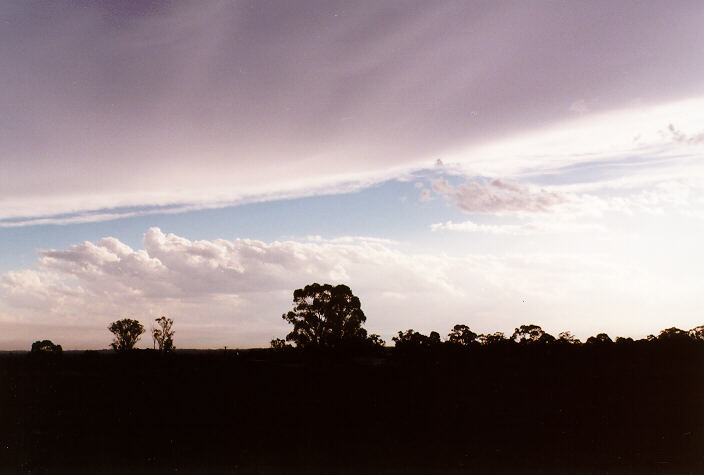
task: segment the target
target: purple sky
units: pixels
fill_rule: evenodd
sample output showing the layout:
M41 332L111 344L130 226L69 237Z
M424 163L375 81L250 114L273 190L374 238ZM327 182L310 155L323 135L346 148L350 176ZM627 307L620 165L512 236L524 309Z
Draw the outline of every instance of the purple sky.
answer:
M306 189L363 173L380 173L394 167L413 167L456 149L560 121L587 107L591 112L616 109L638 101L649 105L699 95L704 87L704 6L697 2L200 2L56 2L6 2L0 7L1 133L3 170L0 203L7 202L4 215L33 216L121 204L139 205L177 201L179 193L193 191L192 201L216 199L222 189L272 193L286 188Z

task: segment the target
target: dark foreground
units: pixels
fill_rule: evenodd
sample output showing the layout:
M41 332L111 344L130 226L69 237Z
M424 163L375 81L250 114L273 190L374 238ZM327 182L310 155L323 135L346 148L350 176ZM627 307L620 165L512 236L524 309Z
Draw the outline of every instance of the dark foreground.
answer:
M78 353L59 356L18 354L0 355L0 472L197 472L278 472L383 471L452 472L456 471L573 472L595 471L700 473L704 466L704 344L679 346L639 345L605 347L483 348L466 351L439 351L401 356L384 351L374 356L358 357L268 351L180 353L163 356L145 351L130 354Z

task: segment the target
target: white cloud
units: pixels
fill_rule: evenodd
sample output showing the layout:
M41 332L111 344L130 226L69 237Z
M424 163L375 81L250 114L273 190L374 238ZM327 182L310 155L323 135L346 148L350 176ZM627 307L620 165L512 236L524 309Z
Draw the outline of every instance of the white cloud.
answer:
M443 223L435 223L430 225L430 229L433 231L444 230L470 232L482 232L496 234L519 235L529 234L529 231L522 225L514 225L510 224L498 225L478 224L468 220L463 222L456 223L451 220Z
M0 343L5 348L25 348L37 338L52 338L69 348L105 347L110 339L105 327L110 321L129 315L145 323L165 313L177 323L177 345L183 347L262 346L288 331L280 315L291 307L291 291L312 282L347 283L362 300L368 319L367 328L389 339L397 330L409 328L447 332L454 323L465 322L480 331L509 331L520 323L535 322L554 332L570 329L582 337L600 329L637 335L655 331L674 307L696 316L692 285L685 277L667 279L626 263L613 261L609 255L521 254L455 256L406 252L383 240L351 238L332 241L321 238L308 241L265 242L246 239L193 241L152 228L144 236L144 249L133 249L113 237L74 245L62 250L41 250L37 269L12 271L0 276Z
M604 226L593 223L582 223L551 221L534 221L526 223L516 224L479 224L469 220L461 222L453 222L452 220L442 223L435 223L430 225L431 231L453 231L518 236L523 236L539 234L575 232L600 232L605 230Z
M581 115L572 119L521 132L464 148L459 148L443 156L444 161L461 165L469 176L498 176L514 179L529 175L559 171L565 167L576 164L617 163L636 157L660 158L672 161L681 178L683 165L689 166L689 161L699 162L704 142L700 139L704 126L704 97L695 97L687 99L654 105L635 104L629 107ZM647 170L661 180L659 168ZM701 174L701 164L697 167ZM677 129L671 124L678 124Z
M337 175L303 177L273 184L269 182L236 186L217 186L177 187L155 191L138 190L122 192L107 192L97 190L82 194L43 195L30 198L0 196L0 228L50 224L59 225L107 221L117 219L157 214L173 214L199 210L219 208L256 202L265 202L274 200L347 193L357 191L394 178L405 178L423 167L419 164L414 167L393 168L373 173L366 172Z
M48 326L71 322L89 326L99 321L102 326L126 313L147 319L165 313L201 328L210 325L226 326L214 338L215 342L228 338L248 344L263 345L272 337L281 335L285 330L278 316L289 307L292 290L314 281L350 283L354 289L379 289L387 292L425 294L435 292L442 294L458 292L436 259L420 256L413 259L393 249L394 243L385 239L347 237L328 240L314 237L308 242L265 242L247 239L202 241L193 241L152 228L144 235L144 249L136 250L113 238L104 238L96 243L86 242L60 250L40 250L39 270L12 271L2 276L0 291L6 315L13 315L12 321ZM209 345L206 341L195 342L191 334L191 344Z

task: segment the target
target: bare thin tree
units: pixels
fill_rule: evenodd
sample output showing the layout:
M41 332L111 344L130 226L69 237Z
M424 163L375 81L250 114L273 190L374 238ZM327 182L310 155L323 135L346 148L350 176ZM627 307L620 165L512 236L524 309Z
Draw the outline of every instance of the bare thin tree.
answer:
M158 345L158 349L162 352L174 351L175 347L173 343L173 336L175 332L172 330L173 320L164 316L161 317L154 320L156 324L152 326L152 336L155 349Z

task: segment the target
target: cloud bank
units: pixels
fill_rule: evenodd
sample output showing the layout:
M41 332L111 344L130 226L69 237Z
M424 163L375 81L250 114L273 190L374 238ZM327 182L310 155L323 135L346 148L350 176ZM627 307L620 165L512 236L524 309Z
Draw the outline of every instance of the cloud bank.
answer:
M346 283L360 298L368 318L368 329L389 338L400 329L448 331L453 324L464 321L480 331L511 330L520 323L536 322L553 332L569 329L584 337L597 330L647 334L664 325L661 321L669 304L676 299L679 309L697 306L688 287L675 279L662 288L662 280L636 267L611 262L608 256L533 253L449 255L405 252L390 241L352 237L328 241L317 236L306 241L266 242L248 239L192 241L151 227L144 235L143 249L133 249L113 237L74 245L62 250L40 250L37 269L13 270L0 276L0 344L5 348L25 349L36 339L51 338L71 349L107 346L110 339L105 325L126 315L147 323L165 313L176 321L178 347L266 346L271 338L283 336L288 330L279 316L290 308L293 290L312 282ZM652 299L666 291L667 299ZM599 292L600 300L590 297ZM629 315L639 319L633 324Z
M287 2L202 2L197 5L167 2L55 2L4 2L0 7L0 62L3 99L0 103L0 219L37 218L65 219L67 215L131 206L216 206L248 199L346 189L343 183L377 183L387 172L421 168L441 157L444 163L463 163L470 175L512 177L525 171L593 160L595 154L631 153L636 148L670 141L692 146L703 129L701 107L691 105L652 111L659 104L675 104L704 95L704 51L681 46L703 44L702 7L694 2L644 3L640 2L544 3L369 2L357 5L337 1L313 2L294 6ZM601 124L631 148L614 147L610 134L594 135L594 124ZM534 130L542 139L526 144L524 134ZM579 130L566 139L559 132L566 126ZM93 219L108 219L121 213L93 213Z

